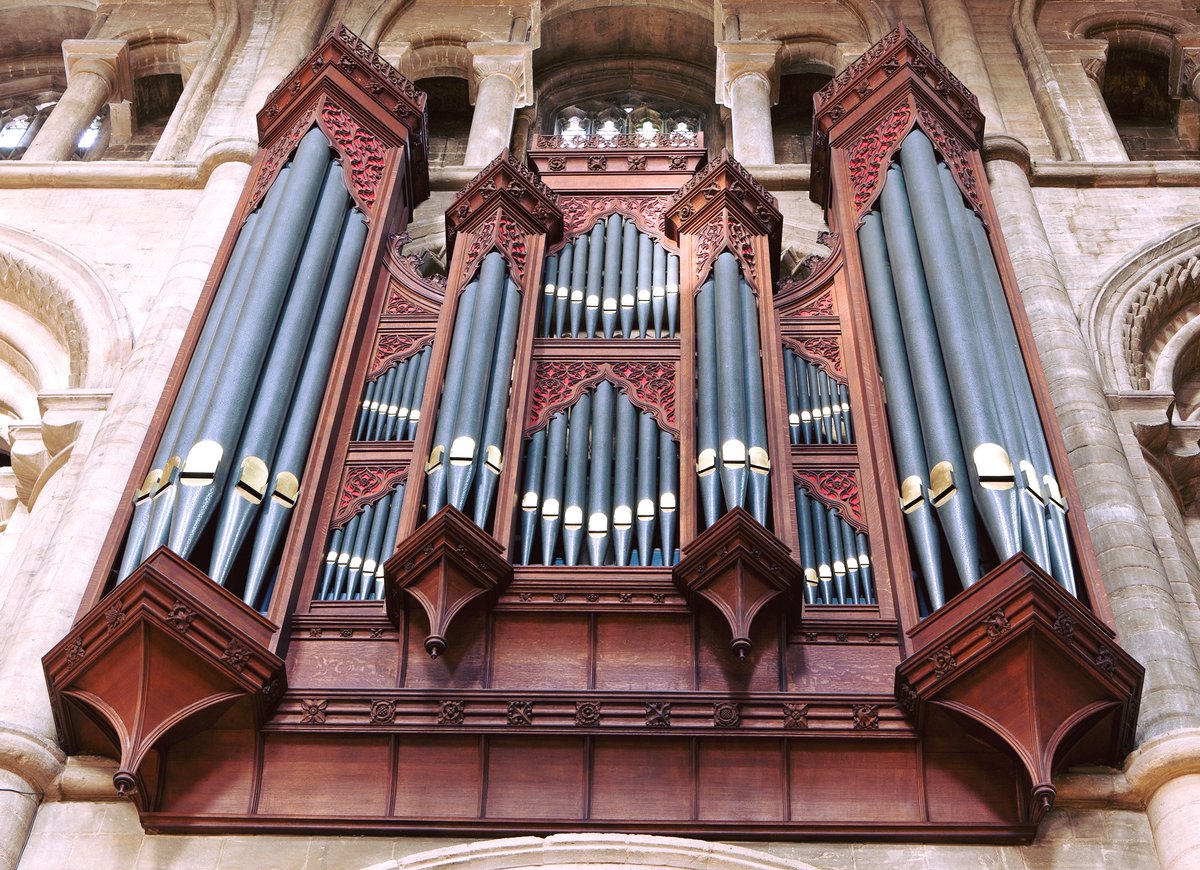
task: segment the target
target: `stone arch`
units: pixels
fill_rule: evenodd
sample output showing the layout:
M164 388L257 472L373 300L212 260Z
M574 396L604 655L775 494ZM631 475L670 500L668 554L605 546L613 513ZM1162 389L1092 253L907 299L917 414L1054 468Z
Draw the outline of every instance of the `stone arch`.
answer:
M1102 281L1091 308L1083 319L1089 342L1097 353L1103 378L1108 387L1123 391L1151 390L1153 384L1169 383L1155 372L1159 366L1169 366L1171 371L1190 342L1176 341L1172 346L1171 339L1200 314L1200 223L1195 223L1142 248L1109 273Z
M515 870L547 866L621 866L630 870L689 870L700 866L710 870L820 870L813 865L798 860L786 860L762 851L722 844L680 838L643 835L604 834L560 834L544 838L520 837L480 842L425 852L374 865L363 870L498 870Z

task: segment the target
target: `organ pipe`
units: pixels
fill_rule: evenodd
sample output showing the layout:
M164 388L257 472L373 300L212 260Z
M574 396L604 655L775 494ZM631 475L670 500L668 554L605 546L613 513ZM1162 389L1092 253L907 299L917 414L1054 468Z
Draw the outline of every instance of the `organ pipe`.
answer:
M544 259L545 289L541 296L537 338L648 338L677 336L679 256L667 252L657 240L638 230L635 223L616 214L598 221L591 230L566 243L560 251Z
M660 429L652 414L636 408L625 393L606 380L578 398L573 406L552 416L545 429L535 432L526 442L523 459L525 489L520 508L518 564L613 566L674 564L677 536L678 448L670 433Z
M342 528L332 529L328 537L327 553L314 594L314 601L381 600L383 596L383 566L395 547L399 522L399 513L406 485L400 483L377 500L367 505L348 520Z

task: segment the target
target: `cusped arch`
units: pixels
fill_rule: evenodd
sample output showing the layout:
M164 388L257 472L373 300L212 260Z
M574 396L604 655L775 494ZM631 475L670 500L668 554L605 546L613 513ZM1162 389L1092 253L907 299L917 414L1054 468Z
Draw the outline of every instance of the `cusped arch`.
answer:
M621 866L627 870L689 870L700 867L710 870L822 870L814 865L802 861L783 859L766 852L730 845L680 838L644 835L604 834L562 834L544 838L522 837L485 841L419 853L371 866L365 870L496 870L574 866Z
M67 250L14 227L0 224L0 298L18 322L34 322L62 346L68 359L65 383L42 384L42 388L98 388L111 386L120 367L132 347L132 333L124 308L94 269ZM19 346L24 339L10 318L0 318L0 337Z
M1089 342L1096 351L1107 387L1124 391L1151 389L1154 384L1163 385L1164 379L1155 374L1156 363L1171 364L1162 351L1172 343L1170 339L1200 313L1190 311L1191 305L1200 305L1200 223L1194 223L1142 248L1112 270L1101 282L1090 309L1082 318ZM1174 343L1182 348L1191 341Z

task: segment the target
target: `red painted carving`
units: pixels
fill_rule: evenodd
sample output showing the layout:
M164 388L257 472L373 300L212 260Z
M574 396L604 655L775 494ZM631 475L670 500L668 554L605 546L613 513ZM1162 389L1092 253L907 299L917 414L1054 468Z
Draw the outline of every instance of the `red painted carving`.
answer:
M331 528L341 528L357 513L364 507L383 497L390 489L404 480L408 469L407 464L389 465L353 465L348 467L345 472L338 504L331 523Z
M292 127L274 142L261 165L246 211L247 216L256 208L291 154L296 148L300 140L312 125L315 117L315 108L301 116Z
M867 531L862 511L859 483L856 470L850 469L801 469L796 472L796 481L821 502L837 510L846 521L861 531Z
M620 213L634 220L635 224L643 231L657 236L663 232L663 216L669 203L669 198L664 196L563 196L564 236L573 237L590 229L598 218L614 213Z
M810 361L820 365L839 382L847 383L843 373L839 337L829 335L794 338L785 338L783 343L794 351Z
M834 316L832 294L827 291L802 305L792 313L796 316L801 317L821 317Z
M512 279L520 288L525 274L528 253L525 232L514 221L498 211L496 215L486 221L474 232L471 244L464 262L462 280L464 286L468 282L480 265L485 255L494 249L499 249L505 256Z
M422 314L430 313L425 308L417 306L411 301L403 296L399 288L393 287L390 292L388 300L384 310L384 314L393 315Z
M602 377L601 366L590 362L573 362L543 361L535 366L527 429L531 430L539 427L556 412L570 405L588 387L598 382Z
M373 381L386 372L394 364L415 354L427 345L432 343L432 335L410 335L388 332L379 336L373 362L366 378L367 381Z
M853 190L856 211L861 214L872 202L880 186L881 170L911 123L911 110L906 103L895 108L874 128L862 135L848 150L848 164Z
M611 364L610 368L615 379L627 388L626 393L633 404L655 415L669 429L675 432L675 366L673 362L654 361L650 362L620 362Z
M959 138L948 130L935 115L926 109L922 108L917 111L919 124L929 137L934 147L942 156L972 208L986 222L976 176L970 158L970 154Z
M662 428L677 434L675 422L675 363L662 361L603 363L567 361L542 361L535 368L526 434L546 424L553 415L574 403L582 393L603 379L608 379L621 388L634 405L654 415Z
M321 112L322 127L342 157L349 191L362 211L369 213L375 201L377 186L383 174L385 148L379 139L352 119L343 109L331 103L326 103Z

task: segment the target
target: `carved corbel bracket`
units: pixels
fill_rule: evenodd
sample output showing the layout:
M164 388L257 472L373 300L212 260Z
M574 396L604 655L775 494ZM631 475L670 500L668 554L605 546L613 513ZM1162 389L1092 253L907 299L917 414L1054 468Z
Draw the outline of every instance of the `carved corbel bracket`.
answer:
M153 811L158 800L158 751L170 743L203 729L234 704L246 704L256 726L265 721L286 687L285 663L268 649L276 626L165 547L156 553L82 617L42 660L61 741L70 754L94 753L118 757L119 767L113 781L119 793L134 800L142 812Z
M784 597L801 584L801 572L784 545L744 510L736 507L693 540L684 550L683 557L673 570L673 580L694 606L697 598L705 599L714 605L726 619L732 632L731 649L742 660L751 651L750 628L757 614L773 600Z
M505 589L512 577L512 567L503 557L500 545L457 509L447 506L402 542L396 552L385 564L387 614L394 623L399 624L403 592L407 592L425 611L429 624L429 633L424 645L429 655L435 659L446 650L447 630L454 617L467 605L482 597L490 597Z
M1028 819L1035 824L1054 803L1053 773L1070 763L1099 762L1116 766L1131 747L1144 669L1117 645L1110 629L1020 553L1001 565L909 632L914 652L897 667L896 694L900 704L922 733L935 711L982 727L1016 755L1030 779Z
M480 248L475 259L468 258L467 268L471 268L493 246L505 244L504 227L511 226L510 235L546 235L548 244L553 244L562 238L563 218L558 196L532 171L505 150L470 181L454 199L445 215L448 252L452 254L455 241L459 234L469 234L480 237L487 236L488 248ZM479 238L473 238L473 243L485 244Z

